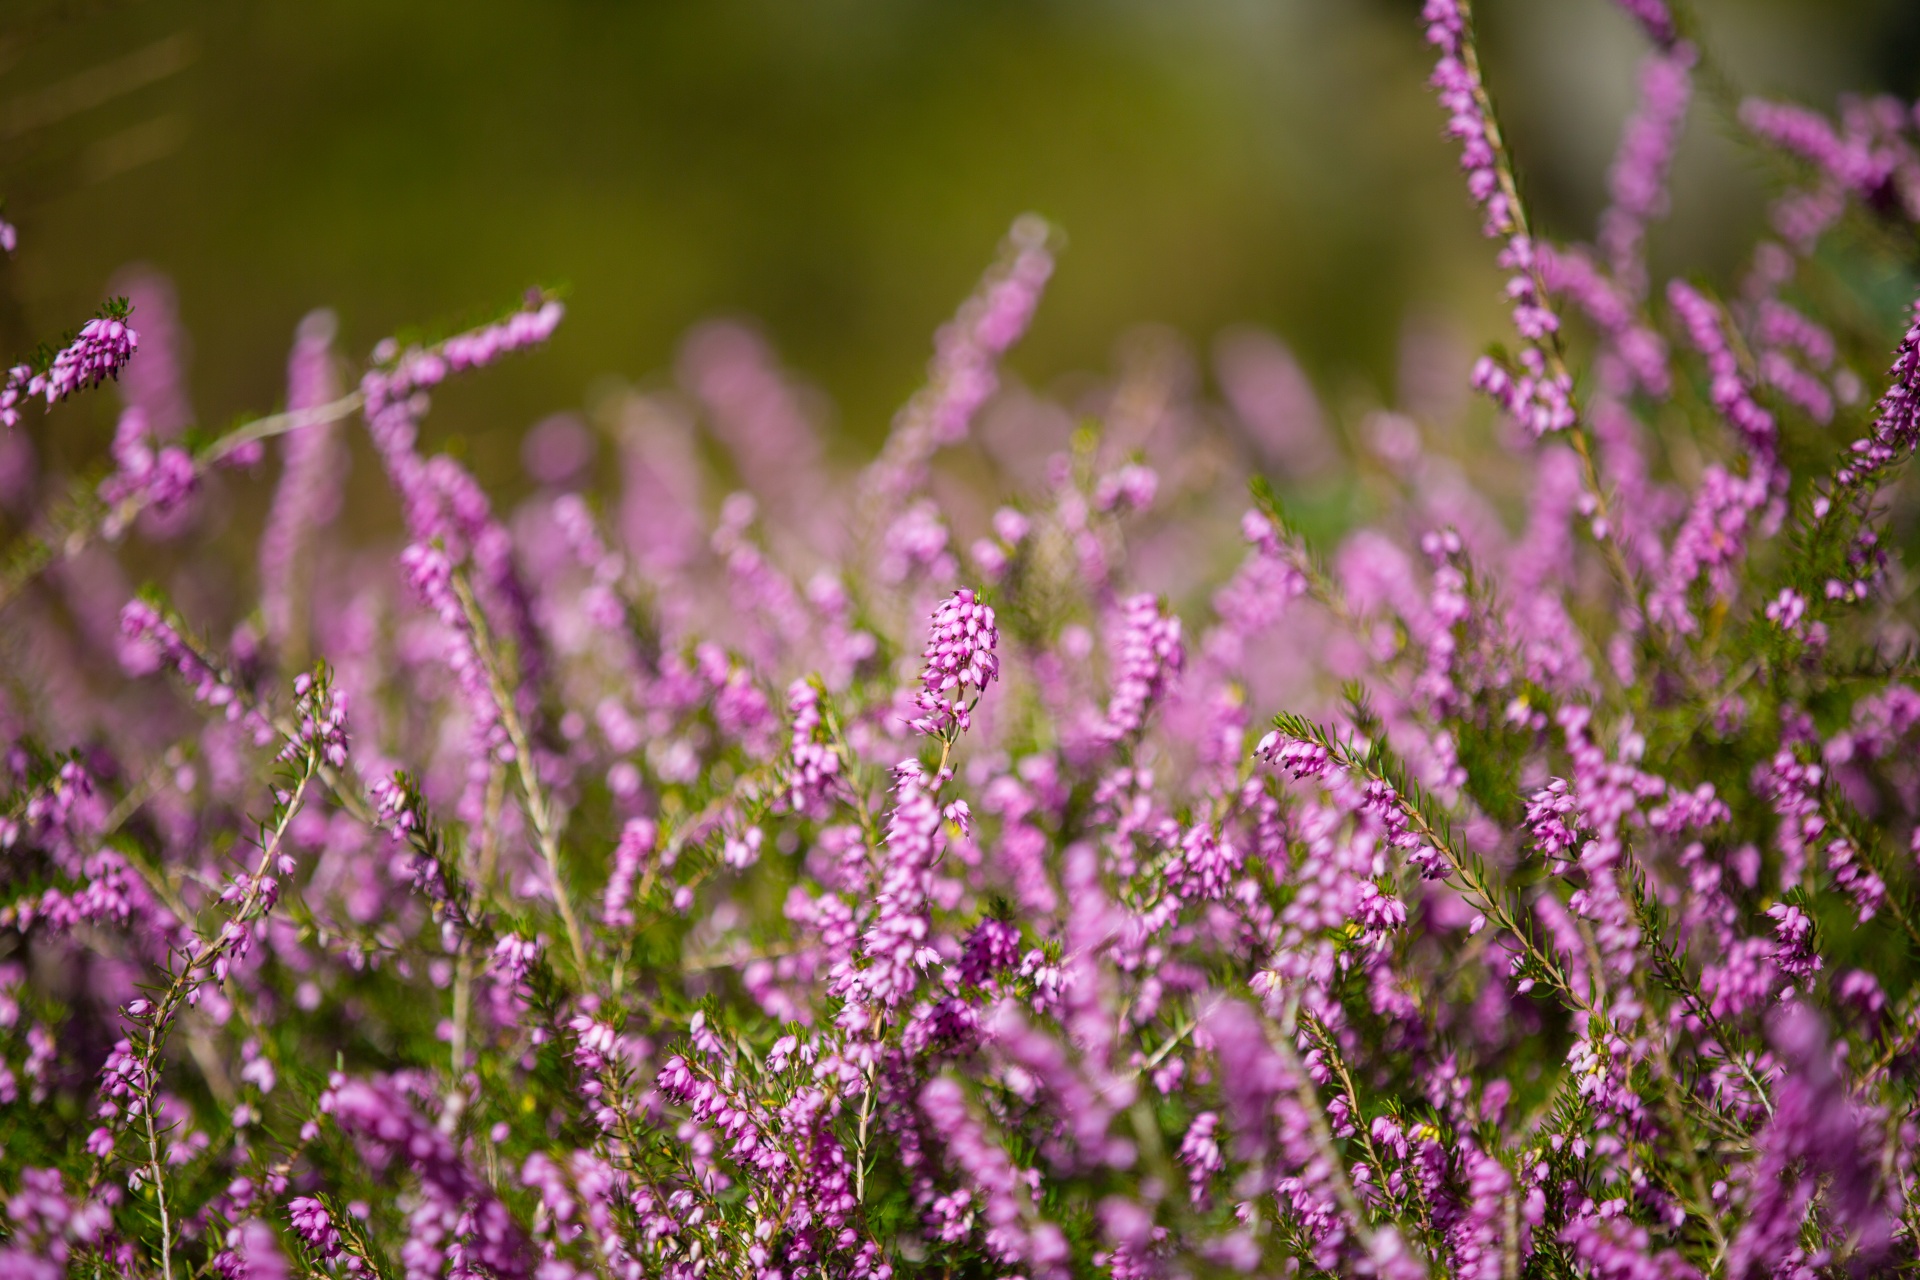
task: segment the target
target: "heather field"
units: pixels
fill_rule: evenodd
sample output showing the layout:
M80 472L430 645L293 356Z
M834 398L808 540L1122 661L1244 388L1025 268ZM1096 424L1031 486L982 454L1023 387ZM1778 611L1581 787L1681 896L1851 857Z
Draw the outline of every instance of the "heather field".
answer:
M1241 185L1258 127L1206 154L1162 137L1180 95L1098 70L1178 65L1236 110L1165 12L1126 19L1162 56L1083 53L1120 29L1065 20L1021 54L1059 79L988 78L971 205L861 131L884 103L916 151L946 89L915 62L945 11L903 2L861 57L790 167L762 99L724 95L751 128L714 125L711 199L583 205L573 234L510 182L461 207L427 151L224 236L208 231L351 151L291 73L250 119L180 109L60 156L48 129L249 50L289 44L285 11L232 11L15 94L4 77L175 9L51 4L0 42L0 265L0 835L0 1277L434 1280L1327 1277L1638 1280L1920 1276L1920 605L1905 563L1920 551L1920 107L1884 85L1802 99L1747 83L1754 68L1876 68L1811 39L1757 56L1764 17L1674 0L1596 0L1577 24L1434 0L1267 21L1336 125ZM414 62L353 53L325 83L342 119L397 65L439 103L436 66L551 53L486 10ZM560 189L588 190L585 141L451 105L450 149L494 147L509 174L525 127ZM926 340L900 330L942 269L900 267L1015 191ZM1622 116L1583 176L1578 129L1527 59L1618 77ZM285 151L227 172L208 225L175 216L211 156L278 119ZM1142 170L1052 166L1058 120L1137 147ZM669 77L632 128L637 165L703 93ZM985 5L947 50L974 68L1024 19ZM780 67L827 65L854 47L768 23ZM638 215L628 254L580 230L611 208ZM316 61L376 20L312 17ZM1820 12L1910 51L1863 3ZM814 234L858 196L862 248ZM397 191L431 213L438 252L393 213ZM762 65L686 17L715 64ZM614 286L541 275L603 261ZM502 207L535 249L500 249ZM641 18L603 13L609 51Z

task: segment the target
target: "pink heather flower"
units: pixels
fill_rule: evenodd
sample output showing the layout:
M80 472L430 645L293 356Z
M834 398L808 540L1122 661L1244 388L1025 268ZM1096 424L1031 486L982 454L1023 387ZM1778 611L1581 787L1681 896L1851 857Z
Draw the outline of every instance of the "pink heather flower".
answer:
M841 757L834 745L825 739L825 719L820 707L820 692L813 682L805 679L796 681L788 688L789 710L793 717L787 770L785 803L793 812L819 818L829 813L840 782ZM943 707L945 699L936 699Z
M149 672L168 665L189 685L194 698L231 722L242 722L249 726L259 746L274 740L275 732L259 711L250 707L225 673L214 668L156 609L145 601L136 599L128 602L120 614L120 631L126 643L122 651L122 662L131 672Z
M931 618L919 690L913 700L919 714L911 723L916 732L929 736L948 736L969 728L971 707L998 676L998 637L994 609L980 601L972 590L964 587L939 605Z
M1674 1250L1657 1248L1649 1231L1626 1216L1626 1200L1612 1200L1589 1208L1575 1216L1560 1233L1560 1243L1582 1267L1582 1273L1598 1280L1701 1280L1701 1273Z
M1567 297L1586 314L1617 354L1618 358L1641 388L1654 397L1665 397L1670 382L1666 346L1659 336L1641 325L1623 290L1604 276L1584 251L1542 247L1539 253L1541 279L1548 291Z
M1777 597L1767 605L1764 612L1766 618L1788 633L1795 635L1801 634L1803 621L1807 610L1807 602L1804 596L1791 588L1782 588Z
M16 251L18 242L17 230L14 225L0 217L0 252L10 256Z
M1112 693L1099 737L1107 743L1118 743L1140 732L1147 717L1184 664L1180 619L1162 612L1158 599L1146 592L1129 598L1120 605L1119 633L1113 659Z
M1681 43L1648 56L1640 65L1640 106L1626 125L1606 183L1614 202L1599 217L1599 244L1616 281L1628 296L1641 300L1648 288L1644 246L1648 223L1667 214L1667 179L1693 90L1692 73L1696 57L1692 44Z
M1504 1251L1508 1204L1513 1188L1513 1176L1498 1158L1471 1147L1463 1155L1467 1196L1464 1216L1451 1228L1449 1242L1454 1258L1454 1274L1464 1280L1496 1280L1504 1274Z
M1536 248L1502 180L1501 159L1494 123L1486 113L1484 93L1477 70L1469 57L1467 18L1459 0L1427 0L1423 12L1428 41L1441 52L1431 82L1449 116L1447 130L1461 145L1461 168L1466 172L1469 195L1484 209L1483 235L1505 242L1498 261L1509 273L1507 289L1515 325L1527 344L1512 365L1484 356L1473 369L1473 386L1493 398L1514 421L1536 436L1571 427L1576 421L1570 375L1552 368L1542 344L1558 331L1559 322L1540 286Z
M1747 1169L1742 1194L1747 1218L1728 1249L1727 1272L1738 1277L1772 1275L1789 1265L1798 1254L1799 1228L1816 1193L1822 1196L1824 1215L1853 1244L1859 1264L1868 1269L1884 1258L1892 1242L1894 1225L1877 1190L1878 1152L1834 1064L1821 1016L1797 1001L1783 1006L1770 1022L1769 1037L1786 1071L1774 1092L1772 1116L1753 1140L1759 1156Z
M889 1009L905 1001L917 987L920 973L941 960L930 944L931 925L928 902L933 868L942 848L942 815L933 791L915 763L908 760L895 769L896 802L889 816L885 839L885 870L875 899L873 920L860 941L865 965L853 978L865 1001Z
M1141 511L1151 506L1158 487L1158 476L1151 468L1138 464L1127 464L1101 478L1095 487L1094 508L1104 513Z
M47 371L32 378L28 384L28 394L43 395L50 406L80 390L90 388L118 375L138 346L139 335L121 319L103 316L85 322L74 341L57 353Z
M1223 836L1208 825L1202 824L1191 828L1181 840L1176 855L1168 864L1166 874L1169 886L1183 897L1192 900L1217 899L1224 897L1240 873L1243 857L1230 836Z
M1017 221L1008 236L1013 255L1002 269L935 338L936 353L931 371L932 402L924 408L934 443L949 446L964 438L975 413L997 387L996 360L1025 332L1054 265L1046 244L1050 231L1043 221L1029 216Z
M322 1261L330 1261L340 1255L340 1235L333 1226L330 1213L320 1201L309 1197L294 1197L288 1204L289 1221L295 1232Z
M1573 406L1571 385L1565 377L1549 372L1546 359L1537 348L1527 347L1519 354L1516 368L1484 355L1474 365L1471 377L1472 385L1493 399L1510 418L1537 438L1552 432L1569 428L1578 420Z
M10 367L0 388L0 428L13 428L19 421L21 404L30 397L43 396L49 406L83 389L88 389L119 375L139 346L139 336L119 313L109 313L87 321L72 342L57 352L46 370L36 373L26 364Z
M1650 40L1663 45L1670 43L1677 37L1670 10L1664 0L1616 0L1620 8L1641 27Z
M1001 1263L1050 1280L1069 1275L1067 1242L1057 1226L1039 1219L1019 1169L968 1110L963 1086L949 1076L941 1075L926 1083L918 1099L932 1131L940 1136L948 1162L964 1176L969 1191L980 1200L986 1227L984 1241L987 1251Z
M269 640L285 647L295 632L294 603L301 589L299 580L313 535L333 521L341 509L346 458L337 440L337 423L317 422L287 434L284 445L284 467L261 539L259 559L263 615ZM332 343L337 325L331 311L315 311L301 321L288 365L287 411L295 414L315 409L339 396Z
M0 429L10 430L18 425L20 418L20 405L29 397L28 386L31 380L31 369L23 364L13 366L6 371L4 380L0 380Z
M296 730L276 757L283 761L295 760L308 751L316 753L323 763L334 769L343 769L347 762L346 710L342 696L335 693L330 685L305 672L294 680L295 713L299 718Z
M892 510L925 483L929 461L937 450L965 439L974 418L999 387L998 359L1021 337L1030 322L1054 265L1047 243L1051 231L1045 221L1029 214L1014 222L999 259L954 318L937 333L927 384L896 416L886 446L866 474L864 487L884 505L882 523L891 524Z
M181 445L157 445L145 414L139 407L129 407L120 417L111 451L117 470L100 483L99 498L115 510L106 523L108 536L117 536L127 526L121 509L147 510L163 518L183 508L198 486L199 476L191 455Z
M1316 743L1287 736L1277 731L1271 731L1259 743L1255 754L1260 758L1283 769L1298 780L1315 780L1325 775L1331 766L1330 756L1325 748Z
M379 1174L398 1166L418 1179L418 1191L407 1220L408 1237L400 1253L407 1280L430 1280L442 1274L450 1261L459 1261L464 1270L497 1276L501 1280L531 1280L534 1270L531 1249L506 1207L461 1158L451 1139L423 1119L392 1079L343 1080L322 1095L319 1108L360 1145L370 1168Z
M1847 191L1872 204L1888 196L1888 188L1901 161L1900 148L1889 143L1871 112L1849 112L1841 132L1819 113L1794 105L1749 98L1740 105L1740 122L1759 137L1814 164Z
M1713 598L1724 599L1732 594L1735 568L1745 556L1747 539L1757 515L1768 502L1768 484L1764 476L1736 477L1715 464L1705 469L1691 509L1676 536L1665 567L1648 594L1648 610L1654 621L1668 625L1681 634L1692 634L1699 628L1688 601L1689 590L1704 574Z
M248 1218L232 1228L226 1235L227 1248L213 1259L214 1269L226 1280L291 1280L293 1273L272 1229L258 1219Z
M1766 914L1775 921L1777 944L1774 959L1781 971L1800 982L1809 981L1823 966L1823 960L1813 948L1814 922L1798 906L1788 903L1777 903L1767 909Z
M1179 1145L1178 1158L1188 1169L1190 1201L1195 1205L1204 1207L1209 1200L1209 1185L1214 1177L1225 1170L1226 1164L1217 1136L1219 1116L1211 1111L1196 1115Z
M1900 342L1890 374L1890 386L1876 407L1873 429L1867 437L1854 442L1845 455L1846 461L1835 473L1835 484L1843 489L1860 486L1883 470L1908 457L1920 443L1920 302L1915 303L1909 328Z
M637 881L647 861L655 852L657 841L657 826L650 818L636 817L627 821L618 840L603 900L602 920L610 929L631 928L636 921L630 906Z
M1018 963L1020 935L1017 927L1007 921L989 918L981 921L967 937L957 972L962 983L979 986L1001 973L1011 969Z
M1776 428L1772 415L1755 401L1724 331L1719 309L1685 282L1675 279L1668 284L1668 300L1685 327L1692 344L1705 357L1711 379L1709 393L1712 404L1741 437L1755 463L1755 471L1770 471L1774 461Z
M1277 338L1260 330L1242 330L1225 332L1214 346L1214 367L1226 399L1262 462L1288 476L1306 478L1325 472L1337 460L1337 451L1327 429L1323 410L1310 380L1289 348Z

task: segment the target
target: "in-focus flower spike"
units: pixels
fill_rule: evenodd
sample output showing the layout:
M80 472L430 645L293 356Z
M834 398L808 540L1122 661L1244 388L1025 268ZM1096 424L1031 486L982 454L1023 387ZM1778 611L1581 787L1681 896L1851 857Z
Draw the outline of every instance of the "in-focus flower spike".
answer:
M303 673L294 680L296 727L279 754L280 761L293 761L310 752L330 767L335 770L346 768L348 753L344 697L333 691L329 673L323 668L318 675Z
M49 406L81 390L94 387L118 375L138 346L138 333L127 324L124 316L110 313L87 321L72 342L56 353L48 369L28 382L28 394L44 396Z
M948 738L970 727L972 707L998 675L996 612L969 588L963 588L937 606L930 621L919 688L913 699L918 714L911 722L915 731L923 735Z
M118 376L139 345L139 335L127 322L128 314L123 304L110 304L100 315L86 322L72 341L54 353L46 368L37 371L27 363L10 367L0 385L0 429L17 427L24 400L42 396L49 406L77 392Z
M1852 444L1834 478L1836 487L1843 490L1861 487L1881 472L1906 459L1920 443L1920 302L1915 302L1909 327L1900 343L1891 369L1889 388L1876 407L1872 433Z
M340 1235L333 1225L331 1214L322 1202L311 1197L299 1196L288 1201L288 1214L291 1227L322 1262L330 1262L340 1255Z
M1441 52L1431 82L1449 115L1448 132L1462 145L1461 166L1466 173L1469 195L1484 209L1483 235L1504 242L1499 264L1510 273L1507 289L1514 322L1526 344L1511 365L1485 356L1475 365L1472 382L1534 436L1573 427L1577 422L1571 378L1550 348L1560 325L1540 280L1538 255L1507 170L1498 129L1490 112L1471 39L1469 11L1465 0L1427 0L1423 12L1428 41Z

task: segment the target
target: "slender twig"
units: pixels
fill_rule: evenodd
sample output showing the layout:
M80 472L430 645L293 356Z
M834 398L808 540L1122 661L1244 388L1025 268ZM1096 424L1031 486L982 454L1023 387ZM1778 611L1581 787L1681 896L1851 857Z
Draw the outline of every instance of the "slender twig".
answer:
M576 973L584 980L589 968L583 933L572 905L562 871L559 841L562 819L538 776L538 764L527 732L493 646L487 621L463 573L456 572L452 581L488 678L490 692L515 755L513 762L524 811L531 826L548 875L550 889L565 929Z
M1465 26L1460 52L1485 129L1486 140L1493 153L1496 178L1510 211L1515 238L1533 238L1526 206L1520 194L1515 166L1481 73L1470 0L1458 0ZM1638 583L1620 548L1609 498L1594 461L1590 427L1570 397L1575 420L1565 433L1581 464L1583 486L1595 505L1589 529L1593 532L1610 570L1629 600L1644 613ZM1546 361L1548 374L1571 388L1573 380L1566 364L1563 338L1557 326L1534 343ZM1537 295L1543 299L1551 296L1535 260L1530 260L1527 270ZM1597 531L1604 524L1604 537Z
M141 1033L137 1048L138 1077L146 1096L139 1098L146 1151L142 1180L152 1184L160 1221L159 1247L164 1280L171 1280L172 1227L166 1199L163 1155L155 1119L155 1072L172 1023L207 976L245 934L244 926L261 908L262 889L294 816L298 813L319 762L317 749L310 747L302 754L300 771L291 792L281 803L275 824L261 844L261 853L239 906L226 919L218 935L188 959L156 1002L140 1016ZM97 1162L90 1183L96 1183L104 1162Z
M56 505L45 522L48 533L21 535L0 558L0 610L12 602L27 585L47 569L80 554L109 531L127 528L151 503L151 496L144 490L116 504L104 503L92 486L77 486L63 503ZM343 419L361 408L361 394L356 391L326 404L307 409L280 413L252 420L224 434L194 453L192 461L196 479L249 443Z

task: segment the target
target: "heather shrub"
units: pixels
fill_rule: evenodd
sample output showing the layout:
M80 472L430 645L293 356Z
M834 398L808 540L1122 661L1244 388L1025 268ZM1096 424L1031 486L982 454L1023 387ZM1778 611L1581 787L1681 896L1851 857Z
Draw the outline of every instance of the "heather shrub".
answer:
M0 491L20 528L4 562L0 913L0 1270L9 1275L515 1277L1215 1275L1762 1277L1919 1271L1919 715L1903 466L1920 438L1920 321L1881 300L1914 289L1920 112L1885 98L1844 102L1837 116L1732 96L1705 40L1655 0L1627 2L1651 46L1592 244L1536 238L1485 90L1462 0L1427 0L1435 89L1512 304L1513 343L1472 366L1477 409L1406 403L1336 434L1283 344L1243 331L1214 351L1215 402L1176 348L1143 343L1116 377L1062 403L1000 380L998 362L1040 305L1058 241L1039 219L1019 220L871 462L838 467L797 385L751 328L710 324L686 339L673 391L627 394L586 424L553 418L526 436L523 495L509 511L429 435L433 389L549 339L564 305L537 292L492 324L343 355L324 312L294 335L284 412L205 433L182 400L164 294L122 300L5 376ZM1768 231L1730 287L1650 278L1645 250L1694 85L1782 176ZM25 422L113 378L124 402L109 467L65 489L34 471ZM236 491L272 486L247 564L231 558Z

